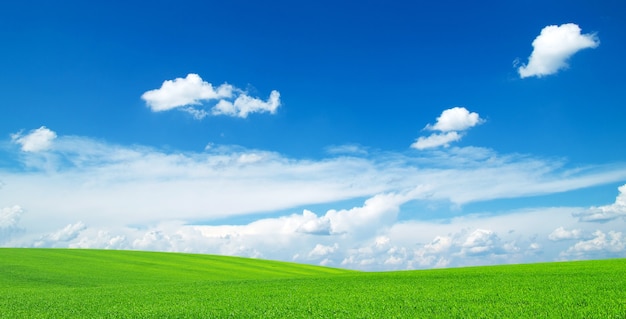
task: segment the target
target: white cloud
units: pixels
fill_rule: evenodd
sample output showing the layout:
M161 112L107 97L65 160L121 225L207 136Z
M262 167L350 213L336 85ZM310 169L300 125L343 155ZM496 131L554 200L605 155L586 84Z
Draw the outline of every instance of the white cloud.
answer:
M397 154L390 154L388 158L369 159L340 157L316 161L290 159L274 153L225 147L213 147L210 152L190 153L165 152L148 148L136 147L128 148L81 138L60 136L56 142L55 150L46 154L52 157L57 156L62 159L54 169L38 171L34 166L29 174L9 171L3 173L3 198L12 199L11 203L0 202L2 206L18 202L32 213L40 215L48 220L68 224L80 219L89 224L117 222L131 224L164 219L206 220L280 210L309 204L324 203L379 194L385 192L403 192L421 185L424 199L452 203L456 205L497 198L511 198L561 192L626 179L626 169L617 167L599 168L590 171L578 170L571 172L553 163L526 157L502 156L483 150L485 156L475 157L476 152L466 152L461 149L450 149L438 157L407 158ZM340 232L342 226L335 226L329 231L328 221L320 220L301 227L300 232ZM364 215L372 220L393 218L395 212L391 210L381 215ZM433 160L437 168L428 167Z
M547 26L543 28L539 36L536 37L532 44L533 50L529 58L529 63L518 68L519 73L521 78L536 76L540 77L556 73L560 70L568 67L567 60L578 51L588 48L594 48L598 46L600 42L595 34L581 34L581 30L579 26L573 23L569 23L558 26L554 25Z
M450 236L437 235L432 241L418 248L413 252L413 256L407 261L407 268L436 267L434 268L443 267L449 265L450 259L445 257L453 246L454 242L453 238Z
M439 134L435 133L427 137L419 137L416 142L414 142L410 147L420 150L442 146L448 147L451 142L459 141L463 135L453 131L454 132L448 132Z
M452 243L452 238L447 236L436 236L431 242L425 245L424 246L424 251L430 253L440 253L446 251L451 247Z
M88 228L80 232L81 236L68 244L68 248L88 248L111 249L127 249L131 248L125 235L117 234L119 235L112 235L109 231L103 230L96 230ZM138 249L138 247L134 247L132 248Z
M396 266L401 264L405 261L404 260L402 257L394 256L390 256L382 263L385 265L392 265Z
M70 241L71 241L77 238L81 232L87 228L85 224L81 222L78 222L73 224L69 224L63 228L57 231L47 234L43 236L32 245L35 247L62 247L68 245Z
M386 236L379 236L374 239L374 246L377 248L384 248L389 246L390 242L390 238Z
M296 231L308 234L319 235L331 235L332 231L331 220L325 216L319 219L316 214L310 211L305 209L303 212L304 221L299 225Z
M501 215L473 215L440 221L423 221L415 220L394 224L387 235L393 244L402 247L413 247L402 265L406 268L425 268L449 266L462 266L543 261L557 259L561 251L567 247L560 242L547 241L547 235L555 228L555 224L571 222L573 218L570 213L571 209L549 208L544 208L533 210L511 212ZM543 221L540 225L536 222L539 218Z
M568 222L573 220L569 209L551 209L517 212L494 216L472 216L443 221L397 221L383 235L373 239L362 241L353 248L344 252L343 266L361 269L403 269L479 265L502 263L512 263L554 260L559 259L559 253L567 247L558 242L546 241L547 234L559 223ZM537 226L536 219L542 218L543 224ZM382 246L378 242L379 237L385 238ZM348 244L339 242L342 247ZM544 234L542 238L536 234Z
M348 209L337 210L333 209L327 211L324 215L319 217L306 209L302 214L294 214L277 218L262 219L246 225L232 226L193 226L205 236L213 238L229 238L245 236L284 236L291 237L295 235L300 236L312 236L320 239L324 236L348 236L356 239L370 236L378 231L383 231L385 225L390 225L395 221L395 217L400 205L418 197L421 193L419 189L400 194L392 193L378 194L366 200L363 206L359 206ZM384 237L376 238L377 245L381 245Z
M71 224L43 236L33 245L43 247L65 247L156 250L235 255L322 264L339 264L344 267L366 270L383 270L479 265L559 260L571 258L579 259L624 254L624 236L610 228L624 228L626 223L613 224L604 230L595 232L592 238L568 248L562 241L551 241L546 238L557 224L577 222L570 214L571 208L550 208L516 212L494 216L473 216L456 218L446 221L405 221L391 220L387 226L372 231L369 224L352 224L345 232L321 236L298 231L300 226L313 218L321 218L314 215L298 214L262 219L243 225L189 225L184 222L167 222L140 228L117 227L113 229L100 227L87 227L81 223ZM381 194L369 199L387 203L375 205L370 203L347 210L328 210L326 217L331 211L362 212L369 206L388 207L400 205L399 194ZM349 216L356 219L359 214Z
M145 92L141 97L152 111L157 112L178 109L189 113L197 119L201 119L209 115L225 115L246 118L249 114L267 112L274 114L280 105L280 93L273 89L267 101L252 97L242 90L225 83L216 88L210 83L203 80L199 75L190 73L186 78L179 78L164 81L160 88ZM203 103L207 102L215 99L216 103L209 112L202 107Z
M619 193L614 203L610 205L608 205L597 207L592 207L588 209L573 215L579 217L581 221L594 222L606 222L618 218L626 218L626 184L618 188Z
M7 207L0 209L0 229L9 229L17 227L18 224L23 211L21 207L17 205L11 207Z
M221 100L212 108L212 114L217 115L225 115L234 116L242 118L246 118L251 113L257 113L268 112L271 114L275 114L277 109L280 105L280 92L273 90L270 95L267 102L257 98L253 98L245 94L242 94L237 97L234 102L225 100Z
M184 107L179 110L181 110L186 112L192 115L195 119L200 120L204 118L210 114L205 110L192 107L188 106L189 107Z
M17 205L0 209L0 244L1 244L7 241L13 236L23 231L19 226L20 220L24 212L22 208Z
M336 242L334 245L330 246L319 244L318 244L309 252L308 256L314 258L326 257L326 256L335 252L339 249L339 246Z
M521 260L526 251L519 248L518 241L528 242L527 248L531 246L530 239L514 238L507 234L506 240L501 238L495 231L477 228L471 231L466 223L443 224L436 222L423 222L418 225L397 223L396 225L403 228L408 226L409 231L404 235L409 236L405 239L399 236L395 227L387 234L389 240L383 248L371 241L362 243L358 248L348 250L342 264L347 267L372 270L379 269L408 269L453 266L481 265L499 263L508 263ZM444 229L455 230L450 235L436 235L429 243L422 245L415 245L416 241L428 237L428 228L435 229L438 233ZM489 219L480 218L476 220L483 223ZM536 250L530 247L527 251Z
M463 131L475 126L484 122L484 120L480 118L478 113L474 112L469 112L465 107L454 107L443 111L437 119L437 122L433 125L429 124L425 127L428 130L445 132L456 131Z
M173 80L168 80L164 81L160 88L145 92L141 97L154 112L169 110L183 106L194 105L199 105L204 101L225 98L230 98L233 94L233 87L228 84L223 84L215 89L211 83L205 81L197 74L190 73L184 78L177 78Z
M498 246L499 238L492 230L477 229L469 234L461 246L462 246L461 254L466 255L485 255L493 252Z
M563 227L561 226L554 230L548 237L550 240L555 241L574 239L577 239L581 237L582 231L579 229L567 230Z
M52 145L52 143L57 137L56 133L43 126L39 128L31 131L26 135L22 135L21 133L16 133L11 135L12 141L17 144L21 145L21 150L25 152L38 152L48 150Z
M321 266L325 266L329 267L333 265L334 262L331 259L327 258L323 260L318 264Z
M18 203L29 212L21 215L19 228L25 230L4 241L5 246L69 247L174 251L235 255L338 265L360 269L404 269L550 260L562 258L584 258L593 252L560 256L572 242L552 240L558 237L554 231L563 225L580 231L580 239L598 229L605 234L626 228L626 219L616 218L600 224L581 221L570 212L581 211L580 207L547 208L505 213L500 217L487 214L437 220L430 208L417 209L409 203L416 201L424 208L432 204L457 207L450 214L462 214L463 204L488 200L549 194L626 180L626 167L614 166L567 169L563 162L518 155L502 155L488 149L455 147L420 154L379 153L361 158L340 156L317 160L301 160L266 151L215 145L205 152L174 152L138 146L126 147L80 137L60 135L52 148L38 153L20 153L19 160L28 161L30 157L47 156L52 167L29 166L25 171L0 169L3 185L0 196L0 208ZM310 210L312 205L323 211L317 214ZM243 218L250 222L234 223Z
M3 172L3 197L12 202L0 202L4 206L18 203L32 214L39 214L53 221L68 224L80 219L89 224L116 221L130 224L152 220L175 219L205 220L280 210L310 204L323 203L375 195L386 192L400 193L422 186L424 199L447 202L457 205L499 198L510 198L562 192L626 179L626 168L619 167L567 170L559 163L525 156L499 155L490 150L477 148L469 150L457 148L410 157L399 154L383 154L373 158L338 157L315 161L294 159L264 151L222 146L215 146L205 152L168 152L140 146L124 147L78 137L58 136L54 149L41 153L49 159L45 164L30 160L37 154L24 153L21 159L31 164L29 174L12 171ZM319 225L302 226L301 232L328 232L328 221L319 221Z
M375 164L362 159L339 158L320 161L294 160L267 152L215 146L210 152L194 153L165 153L158 150L139 147L127 148L74 137L61 137L55 151L45 154L51 158L59 158L54 167L32 167L33 173L24 175L14 172L3 173L3 198L11 198L18 203L28 203L28 209L38 213L46 211L53 215L64 216L66 224L84 217L84 211L95 212L85 217L87 223L115 220L131 223L154 219L167 218L171 219L184 218L212 219L264 211L278 210L305 204L329 202L373 194L389 187L387 180L393 178L387 174L376 175L381 169Z
M171 236L164 232L160 230L151 230L146 232L145 232L143 236L133 241L132 245L133 249L147 250L168 251L172 251L173 245L177 239L175 234Z
M448 147L451 142L459 141L463 136L463 131L480 124L484 122L484 119L480 118L479 114L474 112L469 112L465 107L453 107L442 112L434 125L428 124L425 128L426 130L443 132L441 133L434 133L426 137L419 137L410 147L421 150L443 146Z
M387 227L392 225L395 220L401 205L421 197L429 190L424 186L419 186L409 191L401 193L394 193L378 194L366 200L363 206L345 210L330 210L326 213L325 218L329 219L331 225L332 233L337 234L348 233L356 237L368 236Z
M598 230L593 233L594 237L588 240L584 240L577 243L564 252L563 252L562 256L566 256L578 258L595 258L618 257L622 257L626 256L626 240L621 232L613 231L609 231L608 234L602 231Z
M327 153L333 155L364 155L368 154L368 152L366 148L360 145L356 144L346 144L342 145L335 145L327 147L326 150Z

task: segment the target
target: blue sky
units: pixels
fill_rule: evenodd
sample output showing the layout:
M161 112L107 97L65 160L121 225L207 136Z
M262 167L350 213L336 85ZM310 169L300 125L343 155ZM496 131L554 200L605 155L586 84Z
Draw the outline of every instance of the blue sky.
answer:
M429 3L366 1L358 4L318 1L309 3L240 1L224 3L196 1L109 2L105 3L26 1L0 4L1 73L0 160L0 246L138 249L240 255L361 269L401 269L626 256L626 193L625 106L626 5L619 1L533 1L515 5L499 1L475 3L444 1Z

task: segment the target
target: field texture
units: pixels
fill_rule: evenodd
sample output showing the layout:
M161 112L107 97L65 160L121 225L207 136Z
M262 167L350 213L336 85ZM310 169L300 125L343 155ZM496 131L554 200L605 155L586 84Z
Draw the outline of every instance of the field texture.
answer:
M288 263L219 256L118 251L43 249L0 249L0 318L626 318L626 259L463 268L419 271L368 273Z

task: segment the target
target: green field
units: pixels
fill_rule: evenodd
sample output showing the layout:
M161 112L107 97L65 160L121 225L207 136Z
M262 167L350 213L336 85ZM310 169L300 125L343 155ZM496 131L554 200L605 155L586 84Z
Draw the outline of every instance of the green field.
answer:
M22 249L0 249L0 318L521 318L626 318L626 259L605 260L394 272L359 272L306 265L221 256L103 250Z

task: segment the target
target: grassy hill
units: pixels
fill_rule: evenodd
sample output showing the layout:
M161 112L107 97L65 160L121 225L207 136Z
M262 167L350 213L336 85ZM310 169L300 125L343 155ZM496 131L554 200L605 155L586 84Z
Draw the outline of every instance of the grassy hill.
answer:
M500 266L414 271L368 273L290 263L221 256L127 251L46 249L0 249L0 318L331 318L440 318L469 317L474 318L543 317L566 318L626 318L626 259L595 261Z
M330 275L346 273L351 271L309 265L244 258L223 256L192 254L105 250L69 249L0 249L0 288L9 287L31 287L36 286L40 288L63 287L94 287L114 285L157 284L225 280L263 279L267 280L272 279Z

